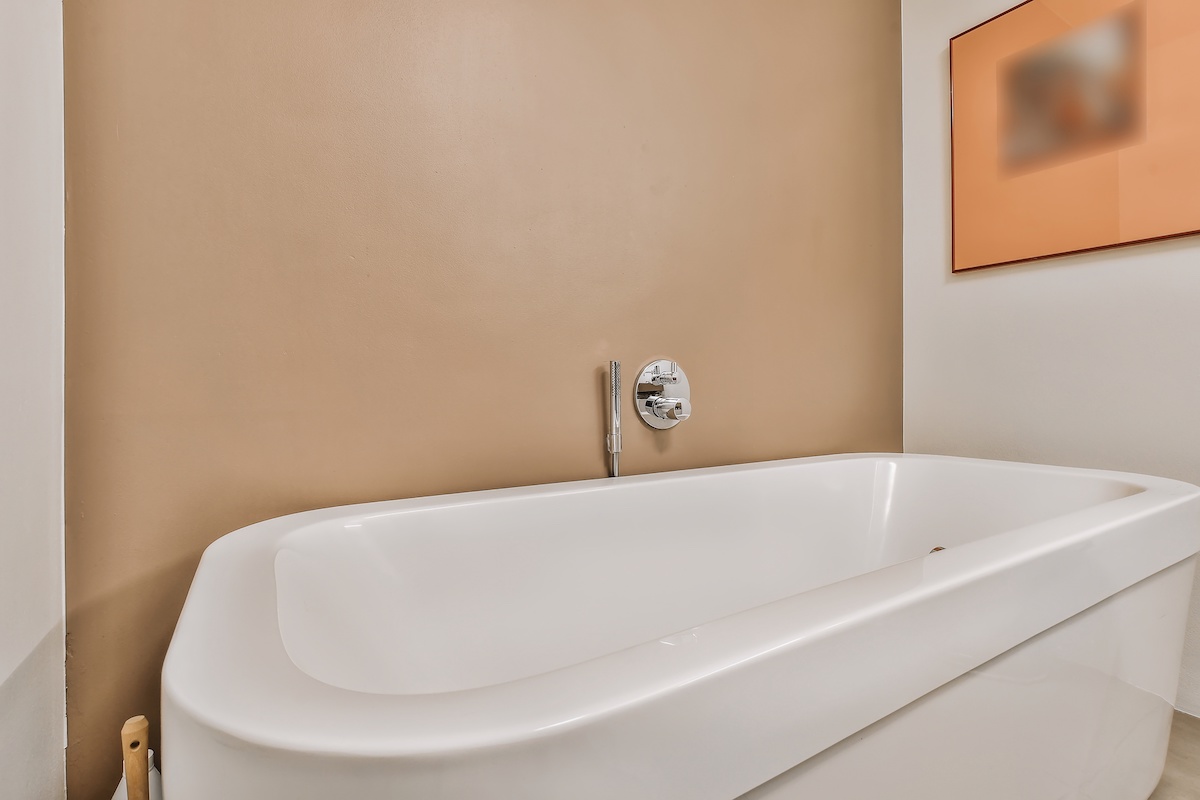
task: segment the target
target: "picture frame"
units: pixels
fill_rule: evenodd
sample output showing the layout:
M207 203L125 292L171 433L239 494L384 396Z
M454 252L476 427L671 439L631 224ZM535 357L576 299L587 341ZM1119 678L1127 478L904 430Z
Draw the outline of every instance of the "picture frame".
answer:
M1200 234L1200 80L1200 4L1192 0L1028 0L962 33L950 40L953 238L952 271L958 273Z

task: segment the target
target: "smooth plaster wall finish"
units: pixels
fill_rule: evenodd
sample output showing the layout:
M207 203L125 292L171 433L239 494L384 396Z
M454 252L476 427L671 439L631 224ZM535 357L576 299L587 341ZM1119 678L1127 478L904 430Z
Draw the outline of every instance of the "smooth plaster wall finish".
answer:
M950 274L950 172L948 39L1012 6L1008 0L904 0L904 290L905 450L1134 471L1200 482L1200 372L1194 364L1200 345L1200 239L1194 238L958 275ZM1200 715L1200 598L1194 597L1178 706Z
M68 777L72 800L107 800L118 776L113 739L124 717L146 711L157 724L158 671L193 571L204 547L223 533L264 518L332 504L605 476L602 374L609 358L622 359L628 373L658 355L679 359L693 384L694 418L665 435L642 427L627 399L624 468L632 473L844 451L896 450L901 442L900 6L893 0L769 0L748 5L715 0L553 0L172 2L67 0L68 261L67 554L69 728Z
M61 6L52 0L0 0L0 797L16 800L54 800L63 797L64 704L62 462L63 378L63 146Z

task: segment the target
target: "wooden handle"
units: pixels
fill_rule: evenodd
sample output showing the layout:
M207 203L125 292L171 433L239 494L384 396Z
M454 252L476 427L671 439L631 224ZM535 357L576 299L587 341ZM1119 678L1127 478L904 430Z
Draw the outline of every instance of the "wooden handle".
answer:
M126 721L121 731L128 800L149 800L149 770L148 765L149 723L146 717L138 715Z

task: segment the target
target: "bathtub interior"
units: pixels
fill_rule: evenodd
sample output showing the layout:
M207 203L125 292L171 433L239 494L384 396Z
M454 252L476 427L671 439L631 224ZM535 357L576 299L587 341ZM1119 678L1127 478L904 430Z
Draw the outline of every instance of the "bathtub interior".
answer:
M292 661L311 677L336 687L369 693L416 695L467 690L530 677L693 628L710 621L928 553L936 545L947 548L1135 494L1140 486L1100 476L1002 464L904 457L802 462L739 471L677 474L646 481L583 484L535 494L446 498L446 504L354 515L298 530L282 539L275 562L278 620L283 643Z

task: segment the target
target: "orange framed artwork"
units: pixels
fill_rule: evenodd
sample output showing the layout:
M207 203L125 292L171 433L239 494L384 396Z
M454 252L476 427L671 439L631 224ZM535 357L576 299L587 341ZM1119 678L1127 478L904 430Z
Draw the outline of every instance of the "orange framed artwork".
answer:
M953 272L967 271L1200 233L1200 0L1032 0L951 39L953 218Z

